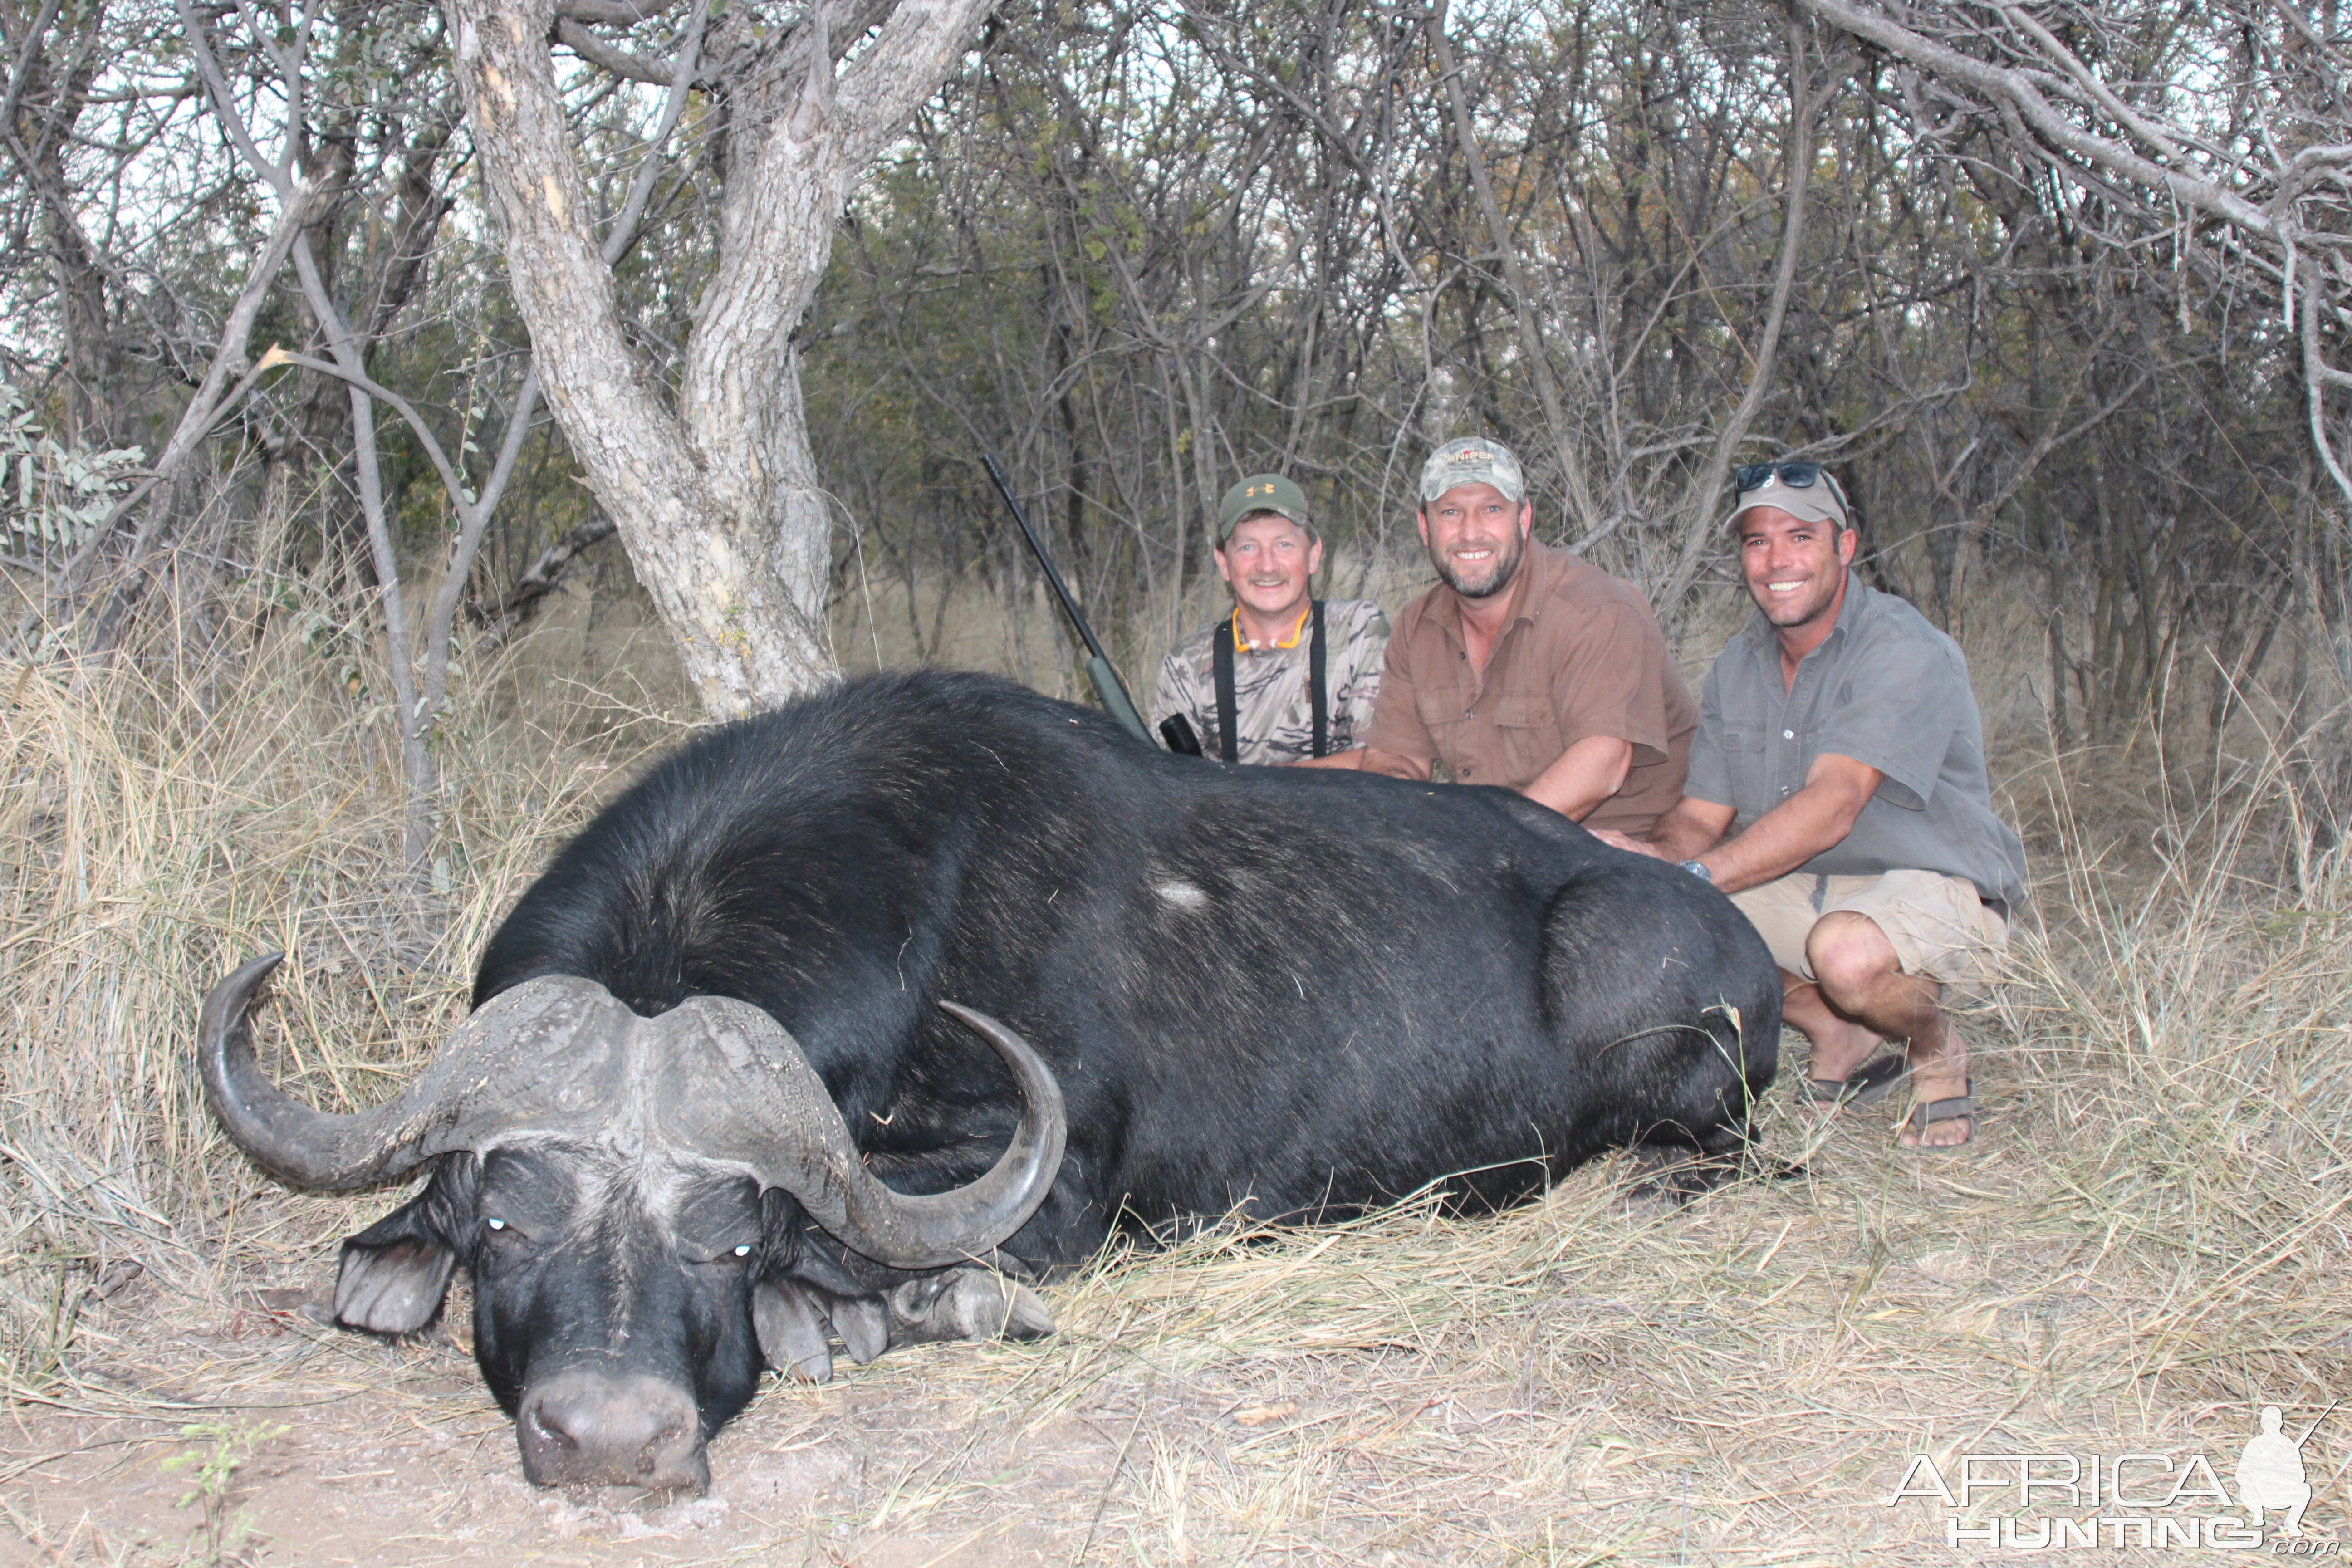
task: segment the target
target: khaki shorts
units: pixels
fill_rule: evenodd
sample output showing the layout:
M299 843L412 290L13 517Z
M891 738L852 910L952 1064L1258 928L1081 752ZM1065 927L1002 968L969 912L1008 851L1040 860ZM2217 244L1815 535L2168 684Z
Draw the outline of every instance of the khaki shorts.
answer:
M2006 920L1984 904L1970 880L1922 870L1895 870L1877 876L1796 873L1729 896L1766 941L1777 965L1809 981L1816 979L1806 954L1806 940L1814 923L1829 912L1850 912L1868 918L1887 936L1904 973L1927 977L1971 993L1993 980L2009 935Z

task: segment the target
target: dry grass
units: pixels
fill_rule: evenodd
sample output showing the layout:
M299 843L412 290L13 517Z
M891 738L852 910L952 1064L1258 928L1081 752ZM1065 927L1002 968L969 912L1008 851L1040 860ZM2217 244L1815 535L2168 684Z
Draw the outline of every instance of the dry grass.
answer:
M1034 1346L945 1346L891 1355L824 1388L773 1388L716 1448L719 1482L802 1466L771 1513L813 1561L950 1562L1950 1563L1937 1510L1885 1504L1911 1453L2206 1451L2224 1476L2262 1402L2307 1421L2352 1384L2352 880L2342 853L2292 855L2291 793L2258 747L2257 763L2198 810L2074 811L2098 758L2011 769L2045 852L2007 983L1970 1023L1986 1117L1975 1146L1940 1158L1901 1152L1874 1111L1819 1130L1772 1096L1764 1134L1803 1174L1724 1192L1678 1217L1628 1215L1611 1168L1581 1172L1539 1205L1479 1223L1410 1208L1340 1230L1201 1240L1160 1256L1113 1258L1050 1294L1064 1331ZM398 1351L298 1327L266 1351L184 1337L266 1286L324 1284L335 1239L385 1203L290 1198L256 1176L211 1128L184 1064L200 991L237 957L273 945L297 952L278 1001L291 1073L321 1102L372 1100L414 1065L461 1005L467 959L556 841L676 719L593 696L572 643L542 662L529 646L470 682L443 738L446 864L420 887L402 877L386 718L296 610L228 622L200 665L152 657L87 680L45 667L4 673L0 940L9 1042L0 1068L0 1355L20 1402L173 1426L177 1406L375 1400L370 1418L479 1443L461 1458L487 1478L512 1469L501 1426L450 1348ZM2352 1420L2339 1412L2305 1449L2321 1529L2347 1529ZM65 1545L0 1455L0 1498L53 1557L107 1556ZM570 1503L523 1500L521 1518L583 1529ZM602 680L660 660L606 660Z
M436 861L414 877L398 864L397 734L382 697L351 675L371 654L344 630L363 609L311 596L292 606L247 599L207 633L201 665L181 658L198 630L176 626L156 651L91 672L47 664L9 670L0 713L0 999L8 1045L0 1083L0 1365L19 1386L70 1373L58 1360L81 1307L142 1270L171 1292L217 1290L248 1254L305 1247L320 1215L288 1208L220 1139L187 1066L186 1049L202 991L241 957L276 947L297 954L279 991L293 1059L277 1064L326 1104L381 1099L463 1004L467 956L591 802L601 781L672 726L506 671L468 689L438 746L448 803Z

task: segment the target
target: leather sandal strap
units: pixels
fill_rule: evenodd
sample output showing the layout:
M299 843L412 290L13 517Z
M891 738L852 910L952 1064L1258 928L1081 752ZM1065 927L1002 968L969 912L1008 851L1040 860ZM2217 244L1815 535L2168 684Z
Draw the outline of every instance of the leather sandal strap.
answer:
M1964 1118L1973 1119L1976 1110L1972 1094L1928 1102L1916 1106L1906 1124L1913 1131L1919 1131L1936 1123Z

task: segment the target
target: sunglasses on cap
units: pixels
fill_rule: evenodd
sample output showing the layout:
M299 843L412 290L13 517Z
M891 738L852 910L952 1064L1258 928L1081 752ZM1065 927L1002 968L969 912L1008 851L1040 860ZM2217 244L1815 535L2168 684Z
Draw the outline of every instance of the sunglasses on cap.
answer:
M1764 488L1777 477L1780 483L1791 489L1810 489L1819 482L1825 482L1832 493L1843 504L1843 489L1820 464L1809 460L1745 465L1735 468L1733 476L1736 490L1744 493Z

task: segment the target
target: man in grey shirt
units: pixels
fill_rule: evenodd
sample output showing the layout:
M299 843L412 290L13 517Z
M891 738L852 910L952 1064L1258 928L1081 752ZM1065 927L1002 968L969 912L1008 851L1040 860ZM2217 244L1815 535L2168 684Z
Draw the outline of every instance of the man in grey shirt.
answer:
M1867 1060L1880 1038L1906 1040L1915 1105L1900 1136L1906 1147L1955 1148L1973 1137L1974 1110L1964 1045L1942 1006L1946 986L1972 987L1989 979L2006 941L2008 910L2022 898L2022 846L1991 809L1979 718L1959 648L1901 599L1869 589L1849 570L1856 542L1838 485L1817 464L1788 462L1740 468L1738 504L1727 525L1738 534L1743 578L1758 610L1706 677L1685 795L1642 843L1603 833L1611 844L1671 859L1728 893L1764 936L1784 974L1785 1015L1813 1044L1808 1099L1827 1109L1885 1093L1907 1065L1891 1055Z

